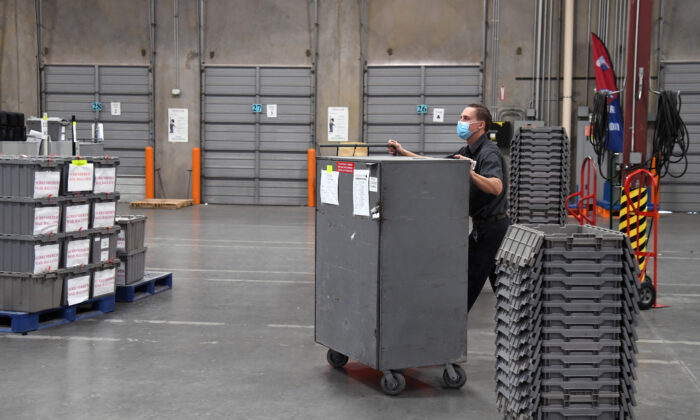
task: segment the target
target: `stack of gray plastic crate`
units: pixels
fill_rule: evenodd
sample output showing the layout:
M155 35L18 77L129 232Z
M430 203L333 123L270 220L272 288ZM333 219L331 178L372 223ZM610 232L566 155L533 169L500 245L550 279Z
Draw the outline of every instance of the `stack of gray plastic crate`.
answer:
M80 303L91 298L106 296L114 293L116 272L119 262L116 258L117 235L119 230L114 221L119 194L115 192L116 168L119 162L117 158L76 158L0 156L0 310L34 312ZM105 169L96 170L98 165Z
M638 268L627 237L619 232L589 226L511 225L497 255L496 374L497 409L508 419L553 419L588 418L611 419L634 418L636 363L636 317L638 313Z
M512 223L549 224L565 224L567 216L565 204L569 189L570 147L568 137L562 127L521 127L511 146L511 156L509 194L509 215Z
M117 272L117 285L123 286L138 282L143 279L145 270L145 258L147 249L145 246L145 226L146 216L140 215L125 215L116 217L116 222L121 228L118 237L118 241L117 245L118 255L122 263Z

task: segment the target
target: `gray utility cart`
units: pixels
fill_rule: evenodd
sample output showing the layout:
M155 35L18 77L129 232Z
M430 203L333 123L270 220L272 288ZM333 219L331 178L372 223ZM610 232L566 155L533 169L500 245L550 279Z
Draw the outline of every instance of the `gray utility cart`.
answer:
M461 388L466 381L466 373L456 362L466 359L467 339L467 312L469 165L466 161L447 159L425 159L387 156L383 157L318 157L317 162L316 249L315 272L315 340L328 348L327 360L335 368L342 368L350 358L383 372L381 387L386 394L397 395L406 387L401 369L445 364L444 381L449 388Z

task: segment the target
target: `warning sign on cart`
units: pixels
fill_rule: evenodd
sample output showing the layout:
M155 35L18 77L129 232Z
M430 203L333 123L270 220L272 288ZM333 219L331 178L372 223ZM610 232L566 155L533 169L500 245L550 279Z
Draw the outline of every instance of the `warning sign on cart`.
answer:
M355 165L354 162L337 162L336 166L337 172L342 173L353 174Z

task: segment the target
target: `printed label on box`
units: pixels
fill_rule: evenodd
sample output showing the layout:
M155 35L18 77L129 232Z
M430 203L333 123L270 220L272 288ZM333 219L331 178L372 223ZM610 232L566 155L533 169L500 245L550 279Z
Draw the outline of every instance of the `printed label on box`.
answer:
M68 206L65 209L65 223L64 232L73 232L88 229L89 217L89 205L87 204L80 205Z
M116 284L121 286L126 285L126 276L125 267L124 263L122 263L117 270L116 277Z
M116 181L116 168L95 168L95 176L94 193L112 193L115 191Z
M101 249L109 249L110 239L109 237L105 237L101 239Z
M67 191L71 192L86 191L92 191L93 187L93 164L91 163L83 165L76 165L72 163L69 165L67 187Z
M65 268L89 264L90 246L90 242L88 238L83 240L68 241L66 244L66 261Z
M56 171L36 171L34 179L34 187L33 198L42 198L54 196L54 197L59 195L60 179L60 172Z
M34 250L34 267L33 274L40 274L55 270L57 270L59 265L59 259L60 249L59 244L53 244L49 245L35 245Z
M105 262L109 260L109 251L101 251L100 261L103 262Z
M66 289L67 301L68 307L85 301L89 299L90 289L90 275L73 278L67 280Z
M110 227L114 225L114 221L116 213L116 202L111 201L109 202L96 202L94 205L94 215L92 227L97 228Z
M125 231L123 230L119 232L117 238L117 249L124 250L125 250L126 246L125 243L126 239L125 238Z
M35 235L39 235L58 232L59 222L59 207L39 207L35 208L33 234Z
M115 287L115 268L105 269L107 270L95 271L94 276L93 297L95 297L107 294L114 293Z

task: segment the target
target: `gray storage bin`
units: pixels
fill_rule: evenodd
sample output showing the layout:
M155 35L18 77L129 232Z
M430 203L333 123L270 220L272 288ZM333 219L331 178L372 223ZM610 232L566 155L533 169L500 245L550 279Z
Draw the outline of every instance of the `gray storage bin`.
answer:
M90 262L94 264L101 263L105 263L115 259L117 255L117 249L118 235L121 230L119 226L115 226L110 228L95 229L91 230L91 240L92 248Z
M76 196L64 197L62 199L61 224L61 232L73 232L85 230L90 228L91 209L89 196L83 195L74 195Z
M0 156L0 196L9 197L17 197L40 198L48 196L58 196L60 193L61 175L66 159L55 157L32 157L10 156Z
M120 286L128 285L139 281L143 278L145 270L145 259L147 248L146 247L127 253L118 253L118 257L121 263L117 271L116 284Z
M0 272L0 310L24 312L37 312L61 306L61 300L63 289L63 275L59 272L55 272L37 275L25 273L16 273Z
M85 266L68 268L60 270L63 275L63 291L61 299L61 305L66 306L71 306L79 304L91 298L92 278L93 273L96 267L95 265L87 265Z
M90 206L90 228L94 229L111 227L115 225L114 221L116 216L116 206L120 196L119 193L109 194L92 194L89 196Z
M61 210L61 199L57 197L42 198L38 199L15 197L0 197L0 233L5 234L30 235L54 233L60 232Z
M91 298L96 298L110 295L115 293L117 282L117 272L120 265L120 260L115 260L110 262L98 265L93 272L91 287Z
M93 192L97 194L103 193L114 194L116 191L116 174L120 161L118 157L106 156L93 156L95 155L84 158L93 164L94 168L94 185Z
M65 157L66 162L63 168L61 182L61 195L66 196L92 194L94 183L94 164L83 157L79 156Z
M83 231L77 232L66 233L63 235L61 261L61 268L65 268L70 269L77 266L86 266L90 264L92 245L92 231L88 229Z
M117 250L120 252L130 252L144 247L145 243L145 224L147 217L142 215L121 215L116 217L115 223L120 226L121 230L118 235Z
M0 271L29 273L40 274L44 272L54 271L60 268L61 264L61 253L63 238L62 234L50 235L8 235L0 234Z

